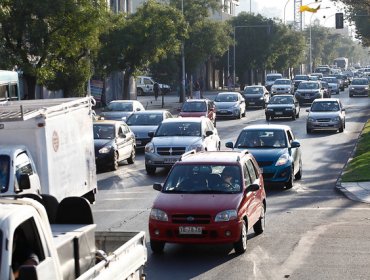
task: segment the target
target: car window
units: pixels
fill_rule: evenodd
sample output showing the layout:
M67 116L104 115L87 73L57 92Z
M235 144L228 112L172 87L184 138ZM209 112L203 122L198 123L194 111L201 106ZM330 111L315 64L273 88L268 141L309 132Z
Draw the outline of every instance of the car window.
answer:
M235 94L220 94L216 96L215 101L218 102L234 102L238 101L238 96Z
M180 111L187 112L203 112L207 111L206 103L202 101L198 101L200 102L185 102L182 107L182 110Z
M113 125L101 124L94 124L93 127L94 135L94 139L113 139L115 136L115 128Z
M290 130L288 130L287 133L288 141L290 145L291 143L294 139L294 136L292 131Z
M239 136L235 145L238 148L283 148L287 147L286 138L283 130L259 129L254 130L250 129L246 129L248 130L243 130Z
M250 185L252 181L250 177L249 171L247 165L247 163L245 163L243 167L244 181L245 186L249 186Z
M255 170L254 166L251 160L248 160L246 163L246 165L248 169L251 181L251 183L250 184L254 182L258 177Z
M111 111L119 111L132 112L133 110L133 105L132 103L116 102L112 102L111 104L110 102L106 108L106 110Z
M319 88L319 84L317 83L300 83L298 87L298 89L317 89Z
M368 85L368 80L366 79L353 79L352 81L352 85Z
M201 123L199 122L170 122L166 123L161 123L161 124L158 128L155 134L156 137L173 136L201 136Z
M126 122L127 125L132 126L154 126L158 125L162 122L163 118L163 114L161 113L159 114L134 114L129 117Z
M244 90L244 94L262 94L263 92L263 88L259 87L248 87Z
M269 103L272 104L293 104L294 102L293 97L291 96L275 96L271 98Z
M311 106L311 111L314 112L320 112L335 111L339 111L340 109L338 102L333 101L329 101L327 102L314 102Z
M10 157L6 155L0 155L0 191L2 192L6 192L8 187L9 176L10 168Z

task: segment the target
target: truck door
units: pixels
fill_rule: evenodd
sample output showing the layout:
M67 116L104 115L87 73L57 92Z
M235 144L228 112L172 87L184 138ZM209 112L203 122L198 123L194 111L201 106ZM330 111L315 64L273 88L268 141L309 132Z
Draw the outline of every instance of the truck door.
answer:
M20 184L21 175L26 175L29 177L30 185L30 189L26 190L25 191L25 192L30 193L39 193L40 191L40 183L38 174L37 174L35 166L32 160L28 155L26 151L25 151L18 154L15 159L15 174L17 182L16 181L15 188L15 192L18 192L23 191L17 187L21 185Z
M150 78L144 78L145 90L148 94L149 93L153 92L154 81Z

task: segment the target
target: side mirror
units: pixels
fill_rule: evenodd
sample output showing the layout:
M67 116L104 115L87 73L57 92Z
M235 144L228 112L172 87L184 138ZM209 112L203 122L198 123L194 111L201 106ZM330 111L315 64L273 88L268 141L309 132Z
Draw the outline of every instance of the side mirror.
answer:
M181 110L181 108L177 108L177 111L180 112Z
M246 189L245 192L246 193L257 191L261 188L260 187L258 184L253 184L249 185Z
M310 110L311 109L306 109L306 112L309 112Z
M300 147L300 142L295 140L291 142L291 148L296 148Z
M232 142L226 142L225 145L228 149L229 148L234 149L234 146Z
M137 108L136 111L141 111L141 108Z
M158 191L162 191L163 188L162 184L158 183L154 183L153 185L153 189Z
M151 138L155 137L154 136L154 132L153 131L149 131L151 132L148 132L148 136Z
M342 111L345 111L345 108L343 108Z
M30 179L28 174L21 174L20 177L19 184L19 188L21 191L26 189L30 189L31 188Z
M208 136L213 135L213 131L208 130L207 132L206 130L206 136Z

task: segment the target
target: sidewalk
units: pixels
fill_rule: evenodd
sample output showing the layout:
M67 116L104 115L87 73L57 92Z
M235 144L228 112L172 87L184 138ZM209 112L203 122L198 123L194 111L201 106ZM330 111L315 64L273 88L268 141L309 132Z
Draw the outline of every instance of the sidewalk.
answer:
M336 186L336 188L349 198L349 199L365 203L369 203L370 205L370 182L341 182L341 180L338 180L338 182Z

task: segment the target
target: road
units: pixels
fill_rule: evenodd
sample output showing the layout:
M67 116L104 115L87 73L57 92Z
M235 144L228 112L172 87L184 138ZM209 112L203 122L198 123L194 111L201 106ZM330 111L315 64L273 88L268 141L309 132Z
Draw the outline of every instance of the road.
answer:
M147 242L149 259L146 270L149 279L340 279L368 279L370 274L368 255L370 248L370 206L351 201L335 190L335 184L347 160L350 156L360 132L369 115L370 102L369 98L349 98L347 90L339 95L346 109L346 128L344 133L320 132L307 135L305 125L307 114L306 107L301 108L300 118L296 120L275 120L271 123L290 125L302 145L303 175L302 180L295 182L295 186L290 190L267 188L266 231L260 236L249 235L247 252L242 255L236 255L231 245L206 246L178 245L166 244L164 255L153 255ZM151 205L157 193L152 188L153 182L164 182L166 170L159 170L155 176L146 175L144 165L144 155L139 153L135 165L122 164L117 171L98 174L99 191L96 203L93 207L94 218L99 230L128 231L144 230L148 233L148 217ZM228 141L235 141L242 127L254 123L265 123L264 111L260 109L248 109L246 117L241 120L218 120L217 127L223 144Z

